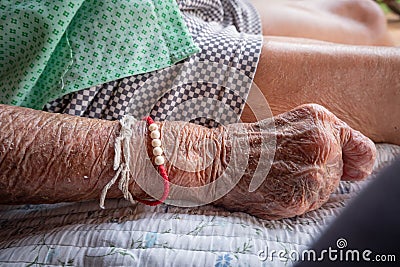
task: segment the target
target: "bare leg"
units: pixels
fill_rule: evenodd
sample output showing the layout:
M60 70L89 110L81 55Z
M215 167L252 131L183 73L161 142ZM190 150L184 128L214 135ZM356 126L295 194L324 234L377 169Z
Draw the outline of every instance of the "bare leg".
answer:
M371 0L310 0L306 1L302 0L293 1L251 0L261 15L263 26L263 34L266 35L296 37L308 38L340 43L362 45L393 45L392 41L387 31L386 19L382 11L376 3Z
M400 144L400 51L394 48L336 45L320 42L313 43L304 41L300 43L295 39L277 38L265 38L264 46L258 68L255 77L255 82L266 98L274 115L284 112L305 103L317 103L324 106L355 129L359 130L376 142L387 142ZM242 116L243 121L252 121L251 111L246 107Z

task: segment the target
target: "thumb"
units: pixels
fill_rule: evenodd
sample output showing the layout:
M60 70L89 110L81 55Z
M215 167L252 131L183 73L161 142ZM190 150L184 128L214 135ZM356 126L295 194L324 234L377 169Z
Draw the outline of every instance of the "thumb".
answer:
M355 130L351 128L345 124L340 130L340 138L342 147L343 167L343 173L341 179L347 181L345 180L354 181L361 180L371 174L375 162L376 154L376 148L374 143L360 132Z

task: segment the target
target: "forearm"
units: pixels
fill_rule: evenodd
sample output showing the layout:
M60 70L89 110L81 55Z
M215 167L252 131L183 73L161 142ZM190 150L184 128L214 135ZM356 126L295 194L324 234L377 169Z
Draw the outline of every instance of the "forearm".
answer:
M104 186L113 178L116 172L113 168L115 152L114 147L121 128L119 122L84 118L67 115L50 113L0 104L0 203L6 204L31 203L50 203L99 199ZM189 123L173 122L169 123L159 123L166 160L165 164L171 183L188 188L202 186L212 181L221 174L226 163L226 145L220 131L207 128ZM130 142L130 180L129 189L134 199L143 199L156 197L163 191L156 188L162 180L153 164L151 140L145 121L139 121L133 127ZM122 197L122 192L117 188L118 182L107 193L108 198ZM177 200L184 198L199 199L201 196L185 196L176 192L169 199ZM157 191L155 195L145 193ZM213 146L213 155L211 151L210 146ZM204 140L212 141L204 144ZM151 190L145 186L150 186Z
M77 201L98 198L103 187L114 175L113 165L114 153L114 142L119 130L119 123L50 113L6 105L0 105L0 189L1 203L50 203L64 201ZM116 190L111 190L109 196L117 197L120 193Z

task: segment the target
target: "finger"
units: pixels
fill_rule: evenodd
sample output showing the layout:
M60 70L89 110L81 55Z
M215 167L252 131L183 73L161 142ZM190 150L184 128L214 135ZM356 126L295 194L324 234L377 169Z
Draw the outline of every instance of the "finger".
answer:
M376 148L374 143L360 132L353 129L346 125L341 128L341 139L343 155L343 169L342 180L347 180L351 181L361 180L365 178L371 174L375 162L376 154Z

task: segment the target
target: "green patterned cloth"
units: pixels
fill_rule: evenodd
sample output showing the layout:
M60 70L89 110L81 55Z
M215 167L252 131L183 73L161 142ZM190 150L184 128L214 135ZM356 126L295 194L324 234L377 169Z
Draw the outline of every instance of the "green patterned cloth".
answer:
M0 103L23 106L41 110L46 102L66 94L99 84L125 77L164 68L184 59L198 51L198 47L194 44L181 15L175 0L113 0L109 1L97 0L34 0L28 1L2 0L0 6Z

